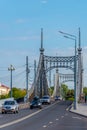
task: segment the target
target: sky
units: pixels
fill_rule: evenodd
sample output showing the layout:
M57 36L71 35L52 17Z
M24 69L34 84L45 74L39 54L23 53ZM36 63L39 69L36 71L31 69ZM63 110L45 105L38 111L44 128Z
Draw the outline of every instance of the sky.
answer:
M15 71L13 71L13 86L19 87L23 88L26 84L26 65L25 67L26 61L26 56L28 56L29 62L29 67L30 71L29 76L29 86L30 88L33 81L34 77L33 71L34 73L34 60L36 60L38 65L38 62L40 54L40 50L39 52L41 40L40 38L41 28L43 28L43 42L44 50L45 48L44 54L50 56L70 56L74 55L74 41L64 38L62 34L58 32L61 31L69 33L75 35L77 38L77 48L78 46L78 29L80 26L81 34L81 44L83 56L84 79L84 86L87 86L87 33L87 0L0 0L0 82L5 85L10 86L10 71L8 71L8 69L12 63L13 67L14 65Z

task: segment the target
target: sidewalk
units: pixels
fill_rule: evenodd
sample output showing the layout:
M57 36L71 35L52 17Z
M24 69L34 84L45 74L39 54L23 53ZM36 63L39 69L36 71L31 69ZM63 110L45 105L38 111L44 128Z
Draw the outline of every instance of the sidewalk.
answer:
M77 114L82 115L86 117L87 117L87 103L79 103L76 110L73 108L73 105L69 111L72 112L76 113Z

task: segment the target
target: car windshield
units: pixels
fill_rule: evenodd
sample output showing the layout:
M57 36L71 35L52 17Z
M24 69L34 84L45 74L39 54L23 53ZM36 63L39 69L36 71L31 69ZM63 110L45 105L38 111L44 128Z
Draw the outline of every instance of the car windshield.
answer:
M14 105L16 103L13 101L5 101L4 105Z
M49 99L49 97L43 97L43 99Z

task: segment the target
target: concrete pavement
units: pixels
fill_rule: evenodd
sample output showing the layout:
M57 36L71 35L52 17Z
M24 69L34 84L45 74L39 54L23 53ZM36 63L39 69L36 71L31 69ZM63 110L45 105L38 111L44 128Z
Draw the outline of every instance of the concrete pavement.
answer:
M80 115L87 117L87 103L80 103L77 105L77 109L75 110L73 106L73 104L69 111L72 112L73 112Z

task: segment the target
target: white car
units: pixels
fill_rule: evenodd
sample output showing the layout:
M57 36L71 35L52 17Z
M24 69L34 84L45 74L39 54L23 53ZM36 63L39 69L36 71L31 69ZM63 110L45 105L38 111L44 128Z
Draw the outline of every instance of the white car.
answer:
M55 96L55 101L58 100L62 100L62 97L58 96Z
M15 101L17 100L6 100L2 106L1 113L2 111L2 114L9 112L16 113L20 112L19 111L19 106L17 102Z
M48 95L44 95L40 100L41 103L43 104L47 103L45 104L50 104L51 103L50 96Z

